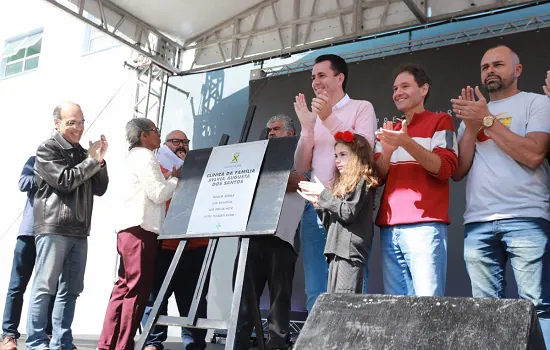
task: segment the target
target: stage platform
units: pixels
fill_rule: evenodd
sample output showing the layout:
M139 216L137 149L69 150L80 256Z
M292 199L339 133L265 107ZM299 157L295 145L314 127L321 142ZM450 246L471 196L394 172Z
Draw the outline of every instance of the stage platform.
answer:
M78 350L95 350L97 347L98 335L82 335L80 336L76 336L74 342ZM183 346L180 339L173 337L169 337L167 342L164 345L165 350L183 350ZM213 344L207 341L207 350L220 350L224 349L224 344ZM25 341L25 337L26 336L22 335L18 342L18 350L26 350Z

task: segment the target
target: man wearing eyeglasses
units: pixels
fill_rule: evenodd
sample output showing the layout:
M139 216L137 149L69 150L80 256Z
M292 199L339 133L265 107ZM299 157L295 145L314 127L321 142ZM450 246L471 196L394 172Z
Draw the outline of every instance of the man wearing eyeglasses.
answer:
M90 144L87 152L79 143L84 130L84 117L79 105L72 102L65 102L56 107L53 114L55 128L51 137L40 145L37 150L34 168L37 188L34 199L34 230L36 246L36 254L35 275L31 292L27 322L26 348L33 350L44 350L75 349L71 329L77 298L83 290L84 275L87 257L87 238L90 228L94 195L101 196L106 192L109 180L104 157L108 147L106 138L102 135L100 140ZM45 331L48 321L48 305L55 300L52 317L53 333L51 341Z
M174 130L167 135L166 140L163 145L159 149L157 154L157 158L163 167L169 166L168 170L172 170L172 166L176 166L177 169L182 165L187 153L189 152L189 140L184 132L179 130Z
M181 316L187 316L192 302L195 289L197 283L208 244L208 239L195 239L187 241L180 263L181 268L176 271L176 275L172 280L172 284L159 310L159 314L166 315L168 307L168 300L173 293ZM189 140L184 132L179 130L174 130L169 133L163 146L158 149L157 158L161 165L161 169L165 176L170 176L170 169L178 169L182 166L189 149ZM155 280L152 292L142 320L142 325L145 325L169 268L180 240L162 240L157 258L155 274ZM182 328L181 337L184 349L191 349L195 350L206 349L206 340L207 330L194 328ZM146 350L163 350L163 342L167 340L167 326L156 326L152 331L146 343ZM206 298L202 297L197 314L199 318L207 318L207 307ZM209 276L204 287L208 291L209 283ZM166 209L167 211L170 204L168 200Z

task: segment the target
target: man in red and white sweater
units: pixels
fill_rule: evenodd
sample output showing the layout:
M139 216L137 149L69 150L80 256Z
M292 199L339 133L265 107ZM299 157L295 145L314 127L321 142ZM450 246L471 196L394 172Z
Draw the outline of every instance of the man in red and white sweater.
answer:
M457 167L458 161L458 151L456 138L452 117L446 113L436 113L425 110L424 103L429 93L430 79L422 68L411 63L400 67L395 75L393 90L393 99L396 106L404 115L405 119L394 124L388 120L377 133L378 138L375 149L375 166L379 177L386 181L376 221L381 233L383 279L385 292L389 294L431 296L442 296L445 292L447 248L447 225L451 222L448 214L449 198L449 179Z

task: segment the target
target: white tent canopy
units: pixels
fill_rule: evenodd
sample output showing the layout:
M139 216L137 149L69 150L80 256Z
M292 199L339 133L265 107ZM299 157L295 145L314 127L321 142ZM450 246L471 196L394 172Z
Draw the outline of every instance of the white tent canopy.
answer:
M160 66L173 73L182 73L209 70L292 53L384 32L428 24L506 7L538 2L522 0L209 0L45 0L117 38Z

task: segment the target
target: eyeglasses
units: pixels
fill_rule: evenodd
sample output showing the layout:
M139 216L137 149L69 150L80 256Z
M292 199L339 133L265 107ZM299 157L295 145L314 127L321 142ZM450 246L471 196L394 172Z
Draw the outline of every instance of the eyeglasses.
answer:
M65 123L66 126L80 126L84 127L86 123L86 121L84 120L80 121L74 120L67 120Z
M178 146L181 144L186 145L188 145L190 141L189 139L168 139L167 142L171 142L173 145L177 147Z
M153 128L144 130L142 130L146 132L153 131L159 134L160 134L160 129L155 127L156 128Z

